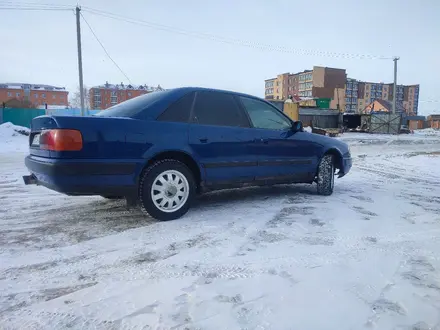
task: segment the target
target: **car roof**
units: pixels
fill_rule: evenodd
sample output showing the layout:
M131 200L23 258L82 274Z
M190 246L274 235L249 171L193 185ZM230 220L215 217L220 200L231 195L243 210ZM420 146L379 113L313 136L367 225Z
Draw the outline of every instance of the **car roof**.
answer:
M227 93L239 96L250 97L250 98L263 99L261 98L256 96L243 93L226 90L216 89L212 88L198 87L180 87L172 89L168 90L171 92L176 92L184 94L185 93L201 91L219 92L223 93Z

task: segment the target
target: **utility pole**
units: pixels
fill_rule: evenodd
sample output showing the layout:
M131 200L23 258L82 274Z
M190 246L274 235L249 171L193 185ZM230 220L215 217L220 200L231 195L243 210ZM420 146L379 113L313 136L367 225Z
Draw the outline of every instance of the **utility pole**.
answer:
M80 18L80 14L81 8L77 6L76 9L76 18L77 36L78 58L79 80L80 93L81 103L81 116L84 116L84 94L83 81L82 60L81 38Z
M397 57L395 57L393 58L394 64L394 77L393 94L393 98L392 111L394 115L396 112L397 91L397 61L401 58Z

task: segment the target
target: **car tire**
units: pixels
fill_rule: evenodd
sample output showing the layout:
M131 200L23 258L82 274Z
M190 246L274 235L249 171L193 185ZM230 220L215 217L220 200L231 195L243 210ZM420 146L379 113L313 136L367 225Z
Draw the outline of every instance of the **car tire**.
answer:
M335 169L334 159L333 155L327 154L323 156L318 167L317 176L317 193L320 195L328 196L332 194L334 189Z
M141 176L139 186L139 198L141 209L155 219L162 221L167 221L177 219L181 217L187 213L196 194L197 186L193 174L189 168L181 162L171 159L167 159L156 162L148 167Z

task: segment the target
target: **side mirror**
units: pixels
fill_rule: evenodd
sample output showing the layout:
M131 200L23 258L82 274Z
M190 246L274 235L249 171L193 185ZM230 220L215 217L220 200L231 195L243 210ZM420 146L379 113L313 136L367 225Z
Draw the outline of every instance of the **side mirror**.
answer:
M292 129L294 132L298 132L298 131L302 132L303 130L303 125L301 121L295 121L293 124Z

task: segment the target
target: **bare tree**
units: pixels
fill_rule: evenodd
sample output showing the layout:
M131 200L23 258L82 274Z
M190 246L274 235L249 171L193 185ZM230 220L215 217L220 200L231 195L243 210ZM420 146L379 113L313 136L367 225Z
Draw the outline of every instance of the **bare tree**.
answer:
M81 101L80 92L80 88L78 87L76 92L74 92L72 96L70 98L69 103L70 107L75 108L81 108ZM85 85L84 88L84 103L85 109L90 109L90 105L89 90Z

